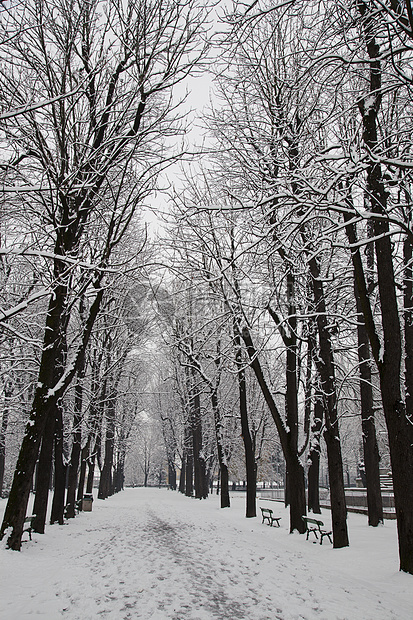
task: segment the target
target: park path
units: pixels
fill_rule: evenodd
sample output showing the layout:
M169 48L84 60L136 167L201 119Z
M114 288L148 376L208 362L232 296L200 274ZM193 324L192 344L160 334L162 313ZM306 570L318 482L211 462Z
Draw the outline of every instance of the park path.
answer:
M91 535L79 557L73 557L73 563L78 569L78 587L73 587L73 574L66 586L61 576L55 585L59 598L66 601L62 617L83 619L92 618L176 620L231 620L278 618L270 594L265 598L265 587L256 580L258 574L254 567L259 560L254 550L248 548L246 558L239 552L234 555L228 553L229 538L233 540L234 548L239 547L241 539L230 527L217 529L216 518L209 520L196 500L185 498L183 502L174 503L175 495L171 493L159 504L159 491L141 489L141 502L125 494L122 509L118 505L105 509L105 517L99 520L97 531L87 528Z
M220 510L216 496L201 502L166 490L150 489L128 489L105 501L95 501L92 513L83 513L67 525L48 527L45 536L34 535L33 543L25 543L22 553L6 551L9 570L1 578L0 620L23 620L29 618L83 620L109 619L118 620L369 620L411 620L411 607L396 592L382 592L381 586L351 575L351 570L334 575L338 557L329 545L313 545L298 535L288 535L288 520L283 508L275 503L275 509L282 513L282 528L262 526L260 518L245 520L243 498L233 499L233 509Z

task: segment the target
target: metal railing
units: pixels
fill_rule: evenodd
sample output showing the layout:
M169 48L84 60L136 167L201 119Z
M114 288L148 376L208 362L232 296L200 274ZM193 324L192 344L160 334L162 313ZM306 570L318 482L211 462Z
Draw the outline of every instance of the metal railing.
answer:
M367 508L367 492L365 488L354 488L345 488L346 504L348 508L355 507ZM278 489L260 489L256 492L260 498L265 499L284 500L284 491L283 487ZM383 508L394 508L394 495L392 491L382 490L382 496ZM329 490L325 488L320 488L320 502L328 504L330 499L329 494Z

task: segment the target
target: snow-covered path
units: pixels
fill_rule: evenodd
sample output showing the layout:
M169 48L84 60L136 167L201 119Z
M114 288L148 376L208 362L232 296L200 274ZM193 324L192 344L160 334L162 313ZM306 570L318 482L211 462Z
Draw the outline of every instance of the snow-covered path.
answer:
M61 618L88 620L98 618L160 620L288 620L292 619L319 620L411 620L413 616L413 577L398 572L395 522L389 522L375 530L367 527L365 516L349 515L351 547L334 551L329 544L313 544L297 534L288 535L288 514L279 503L261 502L282 516L281 529L261 525L261 519L244 519L244 499L238 496L232 499L232 509L220 510L216 496L201 502L166 490L150 489L128 489L104 502L95 500L92 513L82 513L68 525L48 527L45 536L35 535L32 543L26 542L21 553L2 549L0 559L0 619L19 620L34 617L50 620ZM330 515L325 511L322 518L328 523Z

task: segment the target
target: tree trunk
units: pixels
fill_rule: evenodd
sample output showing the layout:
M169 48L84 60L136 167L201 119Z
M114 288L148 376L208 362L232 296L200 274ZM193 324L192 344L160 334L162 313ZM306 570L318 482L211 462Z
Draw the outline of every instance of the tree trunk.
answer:
M337 428L335 424L323 433L327 448L328 469L329 477L333 540L333 548L341 548L349 545L347 526L347 513L345 497L341 448L341 444L336 432Z
M7 542L8 547L15 550L20 550L23 530L29 496L32 484L34 470L39 452L40 444L48 420L53 419L56 405L77 371L78 357L74 362L56 388L57 382L62 378L63 368L59 368L58 361L63 358L66 348L66 334L68 319L66 311L67 293L66 287L62 285L57 285L50 299L45 328L42 354L37 385L31 411L17 461L13 482L0 531L0 539L4 536L6 530L11 527L12 529ZM102 300L103 288L100 288L90 308L86 325L82 337L78 352L86 347L97 314ZM58 256L66 254L66 248L58 243L55 249ZM56 260L60 267L55 267L55 277L59 282L59 270L67 267ZM60 376L55 375L57 369Z
M92 494L93 491L95 467L97 455L100 450L101 438L101 431L100 427L97 431L97 435L95 441L92 451L87 460L88 472L86 484L86 494Z
M240 412L242 435L244 445L246 473L246 517L251 518L256 516L256 495L257 473L257 466L255 456L254 446L249 427L247 403L247 396L245 371L242 361L242 353L240 347L240 339L237 335L236 347L237 345L236 355L237 373L240 404Z
M185 488L186 488L185 484L186 464L186 455L185 448L184 446L183 452L181 466L179 484L179 492L183 494L185 493Z
M286 445L287 451L285 455L286 463L286 477L284 501L286 506L291 505L290 522L291 532L295 529L301 531L303 522L301 518L305 513L305 481L304 470L299 461L298 438L298 389L297 338L297 324L295 300L295 277L291 270L287 267L286 280L286 296L288 307L288 315L286 323L288 328L288 334L282 325L275 311L268 307L270 313L278 328L286 348L286 395L285 399L286 425L288 429L286 436ZM295 157L298 153L294 147L290 154ZM284 252L280 253L284 258Z
M80 510L82 505L81 502L84 492L84 488L86 477L86 471L87 461L89 453L90 447L91 435L89 434L87 441L85 445L81 451L80 460L80 468L76 499L79 502Z
M321 514L319 490L319 477L320 455L321 448L320 443L323 418L323 411L322 396L318 391L316 395L314 410L314 419L311 431L312 433L308 458L310 464L308 472L308 510L316 514Z
M402 394L401 375L402 339L395 282L392 248L387 217L387 192L383 181L381 165L374 160L367 166L367 192L370 199L374 223L375 247L384 346L382 353L375 328L365 286L360 258L357 252L352 252L353 264L356 270L358 290L372 350L379 372L383 408L388 432L391 463L392 467L394 498L398 529L400 569L413 574L413 430ZM359 107L363 123L363 139L369 153L376 151L378 143L377 124L377 117L381 104L382 94L380 48L374 36L375 21L367 3L359 2L357 6L362 17L366 48L370 61L369 66L370 84L368 98L359 102ZM405 384L405 392L411 396L413 384Z
M78 479L78 475L81 452L81 432L80 428L81 422L81 418L75 415L74 424L75 429L73 435L73 442L71 455L68 474L68 486L66 500L66 518L74 518L76 513L75 509L76 507L76 494ZM84 484L84 475L83 477L83 486Z
M33 510L36 517L32 525L34 531L40 533L44 533L49 495L49 490L51 487L51 479L53 468L53 451L54 453L54 487L55 491L52 504L52 514L54 519L56 514L58 495L56 495L56 483L58 486L58 493L61 493L61 477L65 474L60 470L63 466L63 462L59 463L59 457L62 461L63 453L59 456L59 449L63 450L63 425L61 407L60 401L57 401L54 406L46 425L43 435L39 460L36 485L36 493ZM66 341L64 335L62 348L60 352L60 364L56 358L54 369L55 374L54 381L56 382L63 369L64 362L66 358ZM61 433L61 442L56 441L57 434ZM60 521L63 523L63 511ZM63 494L64 488L65 481L63 481Z
M380 458L376 435L373 401L373 390L371 382L370 354L368 337L366 331L357 286L355 292L358 316L358 351L360 382L360 393L362 428L363 450L366 478L368 517L369 526L374 527L383 522L383 510L380 483Z
M213 409L215 425L215 430L217 445L218 458L221 476L221 490L220 494L221 500L221 508L230 507L229 484L228 467L227 458L223 444L221 415L218 402L218 386L217 384L213 390L212 388L211 397L212 409Z
M195 377L192 376L192 389L190 391L190 404L189 406L191 415L192 423L193 453L194 465L194 481L195 497L199 499L206 499L205 491L206 483L205 485L206 471L205 460L202 451L202 430L201 411L199 391L195 381ZM192 369L192 375L194 374L194 369Z
M403 246L404 273L403 282L404 337L405 369L405 383L406 413L408 418L413 419L413 266L413 247L411 237L406 237ZM412 204L409 208L412 209Z
M347 512L345 500L343 467L340 442L335 381L335 373L331 338L328 331L325 299L320 270L317 259L313 257L309 261L315 305L316 319L319 341L319 357L317 368L320 376L326 429L323 434L327 448L328 468L330 484L330 497L332 518L333 548L341 548L349 545L347 526Z
M204 480L204 497L207 498L209 494L211 486L211 482L210 478L211 472L209 467L207 467L207 463L205 463L206 467L206 470Z
M5 452L6 436L7 432L10 408L10 402L13 392L13 386L12 381L6 380L4 391L4 403L2 421L0 433L0 498L3 497L4 474L5 472Z
M296 529L299 533L304 533L306 529L301 517L306 514L305 480L304 469L301 463L297 452L294 448L295 442L289 440L290 433L288 432L279 412L277 406L266 381L248 328L244 327L242 330L242 337L246 346L250 360L250 364L255 374L265 400L276 425L287 468L290 473L291 481L291 486L289 483L290 521L290 533Z
M387 235L376 240L376 248L380 301L381 305L384 340L384 351L383 360L379 367L380 382L383 406L388 431L393 480L393 486L398 529L400 564L400 569L413 574L413 432L411 422L408 418L405 404L402 398L400 380L401 352L401 338L393 269L390 239ZM383 235L383 222L376 222L376 235ZM406 386L406 391L413 388L413 385Z
M49 491L51 487L51 480L53 460L54 435L55 431L56 413L47 425L43 436L37 469L36 486L36 490L33 509L33 513L36 517L32 523L33 532L44 534L45 530L46 517L49 495Z
M81 453L82 430L83 383L85 375L85 354L82 354L79 363L79 367L77 373L77 379L75 388L73 426L73 441L69 467L68 476L68 486L66 500L66 518L74 518L76 513L76 491L78 480L78 472ZM83 316L83 302L81 299L80 306L80 315ZM83 476L82 491L83 496L83 490L84 478Z
M296 332L297 328L296 311L294 302L295 292L295 280L293 275L289 269L286 276L287 284L287 295L288 313L287 322L289 330L289 334L283 336L284 342L286 346L286 394L285 401L286 423L289 430L288 434L289 454L298 453L298 397L297 374L297 341ZM286 475L287 479L285 501L288 506L291 500L291 490L295 488L295 483L290 483L289 477L293 474L293 466L287 463ZM289 459L290 463L293 461Z
M124 489L124 484L125 476L124 472L126 451L125 444L123 441L121 447L118 452L116 462L113 485L113 490L114 494L119 492Z
M296 530L300 533L303 533L303 523L302 516L306 514L305 478L304 468L298 456L292 449L289 453L289 457L286 461L286 474L288 490L288 495L290 510L290 532Z
M55 425L54 444L54 474L54 491L52 505L50 522L51 524L58 523L63 526L64 520L64 505L66 478L66 468L64 463L63 444L63 420L61 403L59 402L56 408L56 412L57 416Z
M235 363L237 370L240 415L242 436L244 446L246 477L246 518L252 518L256 516L257 465L255 454L255 444L251 435L248 416L247 393L247 389L245 367L241 346L241 337L239 329L239 316L237 321L234 316L233 323L233 332L235 351ZM232 227L231 232L231 247L232 269L234 284L238 299L240 300L241 294L235 266L235 244L234 231Z
M107 405L106 428L105 451L105 455L103 467L101 473L98 494L98 499L105 499L113 494L113 481L112 477L113 467L114 445L115 435L115 418L116 412L117 390L113 388L109 396Z
M220 477L221 481L220 498L220 507L225 508L230 507L229 482L228 468L225 462L222 459L220 462L220 471L221 475ZM220 450L218 447L218 458L219 456ZM221 453L221 460L223 456Z
M102 384L100 391L98 391L98 383L96 383L95 388L92 393L94 398L93 407L91 411L91 427L90 452L87 460L88 472L86 487L86 494L92 494L93 490L96 459L100 459L102 436L102 429L104 410L104 404L107 392L107 380L105 379Z
M34 469L38 456L40 445L47 421L54 419L56 402L58 398L57 394L49 395L49 389L54 387L59 369L59 361L64 359L65 337L67 322L66 308L67 288L63 285L57 285L50 299L46 322L42 355L40 365L38 381L31 412L22 443L16 467L12 485L1 529L1 538L10 526L12 530L7 542L9 549L20 550L21 540L29 495L32 483ZM59 272L64 266L56 259L55 264L55 275L59 280ZM59 255L63 253L60 244L57 244L56 250Z
M172 490L176 490L177 486L177 482L175 465L173 461L169 460L168 461L168 484L170 489Z
M87 440L81 454L81 470L79 480L79 485L77 499L82 501L85 481L86 478L86 494L91 494L93 490L94 475L96 452L100 450L100 445L101 437L100 437L103 414L103 403L106 396L106 389L107 383L106 378L103 382L99 391L99 377L98 379L99 365L95 360L92 366L92 380L91 391L92 397L90 405L89 431ZM86 475L86 466L88 471L87 478Z
M185 495L191 497L193 496L193 464L192 441L192 436L190 426L190 421L188 420L185 427L185 440L186 452L185 475Z

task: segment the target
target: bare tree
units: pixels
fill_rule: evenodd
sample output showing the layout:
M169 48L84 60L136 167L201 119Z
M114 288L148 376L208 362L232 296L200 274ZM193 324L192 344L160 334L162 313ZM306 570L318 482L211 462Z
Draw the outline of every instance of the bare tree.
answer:
M30 89L41 90L49 99L76 87L72 97L54 101L47 107L29 111L23 118L6 119L3 124L6 139L25 161L26 174L30 176L32 193L44 207L43 216L51 238L53 271L52 292L47 313L38 384L1 530L2 535L11 526L8 547L19 549L33 471L44 430L54 414L56 404L75 375L101 304L104 281L111 255L134 216L136 207L153 187L154 174L165 159L161 144L171 130L170 110L173 106L170 96L162 96L192 71L204 49L200 37L203 26L203 8L191 0L178 5L155 2L151 7L143 2L94 2L85 4L63 0L52 7L36 3L17 5L8 12L9 18L24 25L22 36L9 38L6 46L16 61L10 71L3 70L1 84L2 96L10 102L10 107L18 107L18 99L33 100ZM90 300L84 328L73 351L66 352L67 331L73 298L86 291ZM92 248L86 243L87 235L99 230L100 234ZM81 268L81 261L86 259L87 267ZM129 188L125 199L125 183Z

